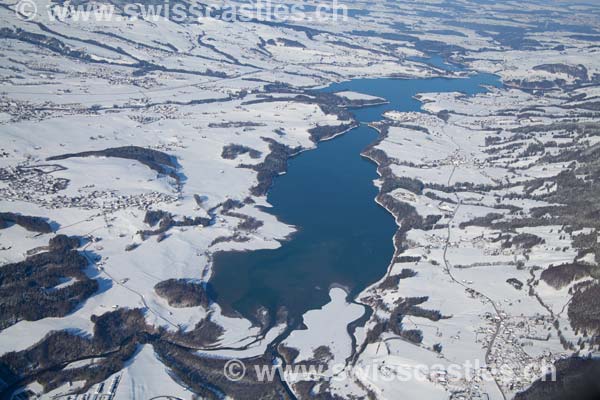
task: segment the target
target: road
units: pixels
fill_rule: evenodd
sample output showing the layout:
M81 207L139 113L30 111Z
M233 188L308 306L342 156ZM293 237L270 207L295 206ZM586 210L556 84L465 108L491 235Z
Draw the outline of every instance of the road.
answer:
M495 331L489 344L487 347L485 357L486 364L490 364L490 355L494 344L501 330L503 319L501 312L494 301L486 295L476 290L456 279L452 272L452 268L447 255L451 242L452 226L458 212L462 204L462 200L458 194L454 193L456 200L456 206L453 211L447 227L447 236L445 242L443 255L444 267L445 271L452 281L461 286L472 291L476 295L481 297L491 304L497 316L498 320L495 327ZM506 400L506 396L496 376L493 376L494 381L504 400ZM448 179L447 186L450 187L456 171L457 167L455 164ZM451 138L457 147L459 152L462 148ZM440 203L443 204L444 200Z

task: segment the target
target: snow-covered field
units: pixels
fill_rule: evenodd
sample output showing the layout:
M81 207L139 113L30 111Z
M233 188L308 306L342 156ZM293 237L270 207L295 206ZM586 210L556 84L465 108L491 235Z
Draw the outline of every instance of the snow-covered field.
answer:
M581 259L570 243L579 232L566 233L560 225L522 227L513 231L513 235L531 235L542 240L531 247L505 246L499 238L503 230L487 226L470 226L469 222L495 212L508 221L518 219L509 210L515 206L527 213L533 208L551 205L547 202L526 198L504 199L509 193L523 193L519 182L555 176L568 169L567 163L558 164L546 163L538 155L523 159L518 150L498 145L499 152L492 153L485 139L495 132L509 143L518 143L520 148L527 148L527 141L512 141L508 132L505 137L503 126L520 127L533 125L533 121L507 115L503 110L515 106L511 98L518 94L521 108L531 107L550 108L560 106L566 99L558 97L540 102L538 97L501 89L470 97L454 94L427 94L420 96L427 114L392 112L386 114L387 120L375 125L379 129L388 132L375 149L383 150L392 163L390 169L394 176L417 179L427 186L421 194L399 188L389 195L411 206L423 217L437 215L441 217L432 228L410 230L404 242L409 246L401 255L412 259L391 265L390 276L397 276L407 269L413 270L416 275L400 279L398 287L391 288L376 283L359 298L377 310L370 326L393 317L392 312L402 298L427 298L419 307L440 312L442 319L405 315L402 321L402 330L420 330L422 338L418 343L385 334L368 344L355 365L377 365L381 360L418 352L409 360L418 365L444 364L443 380L437 375L428 377L429 385L398 385L390 388L388 383L369 381L366 387L385 398L391 398L410 389L411 397L442 398L441 394L432 393L433 388L467 397L487 395L491 398L508 398L529 386L552 361L571 354L574 349L565 347L561 340L579 344L583 336L571 330L566 310L575 285L588 279L575 280L560 290L548 286L540 277L540 272L553 265L567 264ZM477 363L484 369L467 379L446 380L446 372L453 366ZM514 375L500 375L495 379L485 379L486 368L510 368ZM536 132L535 141L545 141L556 132L550 131L545 133ZM579 354L597 353L593 345L582 346ZM441 110L450 111L445 121L434 115ZM450 192L446 189L456 184L466 188ZM412 129L406 124L419 125L428 131ZM585 261L597 266L593 256Z

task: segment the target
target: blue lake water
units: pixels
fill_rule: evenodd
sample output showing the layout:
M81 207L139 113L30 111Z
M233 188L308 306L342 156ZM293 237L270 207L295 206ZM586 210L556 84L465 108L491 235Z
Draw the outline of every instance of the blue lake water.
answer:
M331 285L338 284L348 288L352 297L385 274L394 252L392 238L397 228L393 217L374 201L378 191L372 182L377 178L376 165L359 155L362 150L377 139L377 131L362 125L332 140L320 143L316 149L302 153L289 160L288 173L276 178L268 194L268 201L274 206L268 211L285 223L296 226L299 231L278 249L241 252L227 252L216 254L214 261L214 273L211 283L217 302L229 309L233 309L248 317L252 316L257 308L262 306L274 312L282 307L286 308L292 317L298 317L308 310L320 307L328 302L328 291ZM352 110L357 119L364 123L379 120L386 110L419 111L421 104L412 97L419 93L460 91L468 95L485 91L481 85L500 85L498 78L492 75L480 74L464 79L360 79L334 84L323 90L329 92L350 90L385 98L390 104Z

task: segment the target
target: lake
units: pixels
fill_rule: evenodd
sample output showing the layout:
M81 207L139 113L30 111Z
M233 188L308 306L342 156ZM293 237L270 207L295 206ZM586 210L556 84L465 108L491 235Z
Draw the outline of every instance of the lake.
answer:
M308 310L318 308L327 303L329 287L336 284L348 288L350 299L385 275L394 251L392 239L397 228L393 216L374 201L378 191L372 182L378 178L375 164L360 155L361 151L377 139L377 132L366 125L362 125L336 138L320 143L316 149L304 152L289 160L288 173L276 178L268 194L268 202L274 206L269 211L281 221L297 227L298 231L278 249L241 252L225 252L215 255L211 287L218 303L251 318L258 307L265 307L273 313L282 307L286 308L292 317L298 317ZM468 95L485 91L481 85L500 86L497 76L478 74L466 79L360 79L334 84L322 90L329 92L349 90L385 98L390 104L352 110L357 119L363 123L380 120L382 113L388 110L419 111L422 104L412 97L418 93L460 91Z

